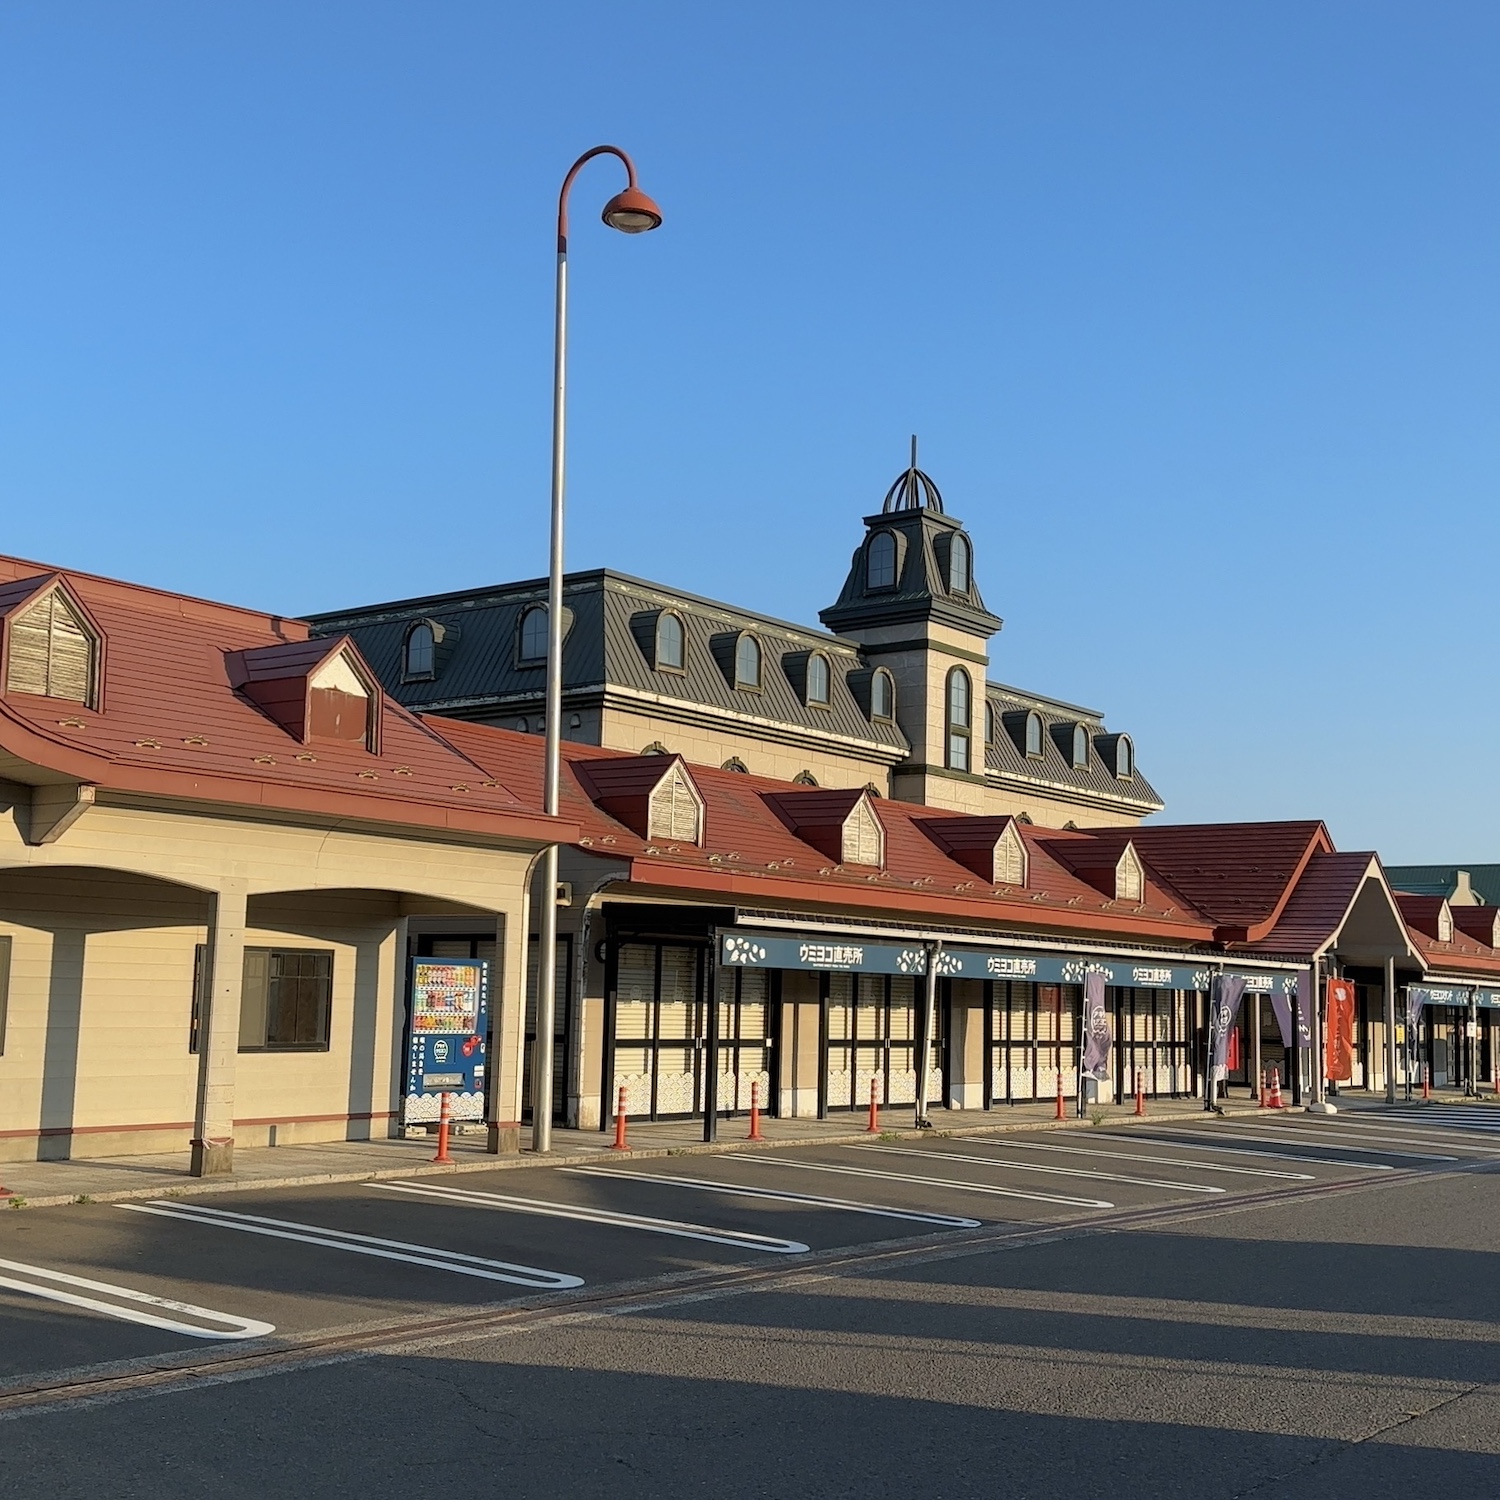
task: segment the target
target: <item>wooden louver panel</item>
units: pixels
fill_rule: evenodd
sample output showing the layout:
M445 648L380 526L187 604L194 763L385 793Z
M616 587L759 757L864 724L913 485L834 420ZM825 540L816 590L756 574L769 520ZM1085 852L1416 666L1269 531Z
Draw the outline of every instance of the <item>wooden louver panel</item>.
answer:
M696 796L679 767L674 767L650 795L648 838L697 843L699 839L699 806Z
M850 812L843 825L841 858L844 863L879 866L883 863L882 833L879 823L867 801L861 800Z
M6 691L30 693L87 704L92 699L95 641L60 589L54 589L10 622Z
M1131 845L1126 845L1116 868L1116 899L1140 902L1143 898L1144 892L1143 870L1139 859Z
M1026 863L1025 848L1017 831L1013 825L1008 827L996 842L994 849L993 879L995 884L1023 887L1026 883Z

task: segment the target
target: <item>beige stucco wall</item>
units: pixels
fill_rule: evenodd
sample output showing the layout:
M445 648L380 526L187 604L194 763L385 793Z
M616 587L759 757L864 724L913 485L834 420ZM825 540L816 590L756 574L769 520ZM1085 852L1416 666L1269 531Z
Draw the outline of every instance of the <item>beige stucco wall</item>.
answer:
M280 822L200 808L166 808L100 801L52 844L31 848L20 837L26 810L0 805L0 932L13 938L7 1033L0 1061L0 1159L185 1149L194 1115L199 1059L188 1051L195 945L207 941L216 892L225 882L244 881L249 893L246 946L329 947L334 953L330 1048L318 1053L239 1053L235 1065L235 1134L240 1145L279 1143L385 1134L396 1106L405 963L405 918L411 914L475 910L496 921L501 935L492 992L499 1047L491 1054L501 1119L519 1113L522 953L530 849L413 838L396 831Z

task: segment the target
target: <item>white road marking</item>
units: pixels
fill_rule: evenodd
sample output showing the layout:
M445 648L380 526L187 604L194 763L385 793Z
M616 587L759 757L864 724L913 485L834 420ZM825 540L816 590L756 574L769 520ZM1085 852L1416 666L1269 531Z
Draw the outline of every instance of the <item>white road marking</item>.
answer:
M1181 1145L1186 1149L1217 1154L1231 1154L1337 1167L1349 1170L1362 1170L1386 1172L1396 1170L1388 1164L1319 1158L1280 1151L1246 1147L1239 1148L1215 1145L1188 1143L1173 1139L1169 1143L1175 1145ZM1110 1136L1111 1140L1126 1138Z
M1310 1181L1315 1180L1313 1174L1201 1162L1185 1158L1171 1157L1166 1158L1130 1153L1009 1140L999 1141L971 1141L965 1143L971 1146L979 1145L1008 1150L1030 1150L1080 1155L1164 1165L1189 1167L1197 1170L1289 1180Z
M1039 1193L1032 1193L947 1179L880 1171L875 1169L852 1166L838 1166L794 1160L788 1158L745 1155L735 1158L740 1162L859 1176L993 1196L1065 1206L1106 1209L1116 1207L1112 1202Z
M48 1287L10 1276L0 1276L0 1286L115 1318L200 1339L217 1340L240 1340L268 1335L276 1331L273 1324L244 1318L51 1269L0 1259L0 1268L61 1285ZM224 1325L220 1328L207 1327L163 1316L143 1309L154 1308ZM73 1287L103 1293L137 1306L117 1305L62 1288Z
M1388 1155L1410 1159L1451 1162L1460 1159L1454 1156L1399 1150L1376 1143L1366 1145L1346 1144L1336 1134L1297 1127L1275 1132L1259 1125L1250 1131L1230 1122L1225 1122L1239 1138L1277 1142L1316 1141L1325 1149L1331 1148L1349 1151L1363 1151L1367 1154Z
M728 1195L777 1200L801 1204L811 1207L825 1207L953 1228L978 1228L982 1222L975 1219L914 1210L905 1210L853 1200L730 1184L709 1180L619 1169L587 1167L559 1169L572 1175L604 1176L653 1183L661 1183Z
M1440 1145L1453 1149L1461 1149L1480 1155L1500 1155L1500 1148L1471 1139L1455 1138L1451 1129L1438 1130L1415 1126L1384 1126L1368 1124L1357 1116L1347 1117L1348 1123L1323 1117L1318 1128L1351 1138L1355 1137L1406 1144L1425 1145ZM1302 1131L1307 1127L1291 1127Z
M806 1244L786 1239L677 1221L641 1216L476 1190L459 1189L420 1184L381 1182L371 1185L381 1189L422 1196L464 1205L593 1223L614 1227L633 1229L775 1254L795 1254L809 1251Z
M1003 1171L1017 1171L1052 1174L1109 1181L1124 1184L1209 1194L1223 1194L1226 1190L1222 1187L1181 1182L1145 1179L1083 1168L1076 1168L1005 1161L936 1149L926 1150L871 1145L857 1148L861 1150L952 1162L977 1164Z
M585 1285L581 1277L451 1251L316 1226L175 1202L154 1201L148 1204L128 1203L115 1205L123 1209L354 1253L543 1290L573 1289Z

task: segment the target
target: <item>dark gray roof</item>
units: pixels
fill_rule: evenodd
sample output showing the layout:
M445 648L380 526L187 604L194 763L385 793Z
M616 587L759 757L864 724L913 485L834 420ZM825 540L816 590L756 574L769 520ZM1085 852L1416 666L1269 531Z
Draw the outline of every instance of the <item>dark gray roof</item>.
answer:
M1115 748L1121 736L1107 731L1098 712L995 683L986 683L986 702L994 711L994 734L986 746L985 762L987 771L1036 786L1039 790L1052 788L1130 803L1154 812L1165 804L1135 766L1132 746L1133 776L1124 779L1114 776ZM1042 754L1038 758L1025 755L1025 719L1030 712L1037 712L1042 722ZM1088 765L1075 769L1071 757L1073 729L1082 723L1090 739Z
M840 637L607 570L567 575L563 598L572 615L563 651L564 698L618 688L865 741L878 752L905 752L908 744L898 727L867 718L868 675L856 646ZM315 634L351 634L388 691L408 708L465 715L533 712L544 695L544 665L519 660L519 628L525 609L546 599L546 581L538 579L485 589L411 599L308 617ZM445 633L438 674L433 680L402 681L404 643L410 627L423 619L441 626ZM653 653L656 617L668 609L683 620L686 640L685 672L656 670ZM761 692L732 687L732 646L741 632L753 633L763 649ZM830 705L823 709L803 702L807 657L817 650L830 664Z

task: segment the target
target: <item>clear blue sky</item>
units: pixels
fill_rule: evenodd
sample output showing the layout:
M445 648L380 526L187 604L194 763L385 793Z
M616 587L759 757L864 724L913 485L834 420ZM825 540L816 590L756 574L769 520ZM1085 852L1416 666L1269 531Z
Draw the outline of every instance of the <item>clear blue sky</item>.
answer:
M1341 847L1378 847L1389 860L1500 860L1500 701L1494 689L1500 406L1500 9L1491 4L1275 3L672 4L334 0L5 0L0 6L0 550L290 613L540 574L545 558L553 208L559 176L579 150L608 139L631 149L668 218L660 233L626 240L597 224L597 207L619 184L606 163L581 182L575 240L570 566L611 566L811 623L836 594L861 527L920 433L923 462L974 536L980 586L1007 626L993 646L993 677L1108 710L1179 819L1325 817Z

